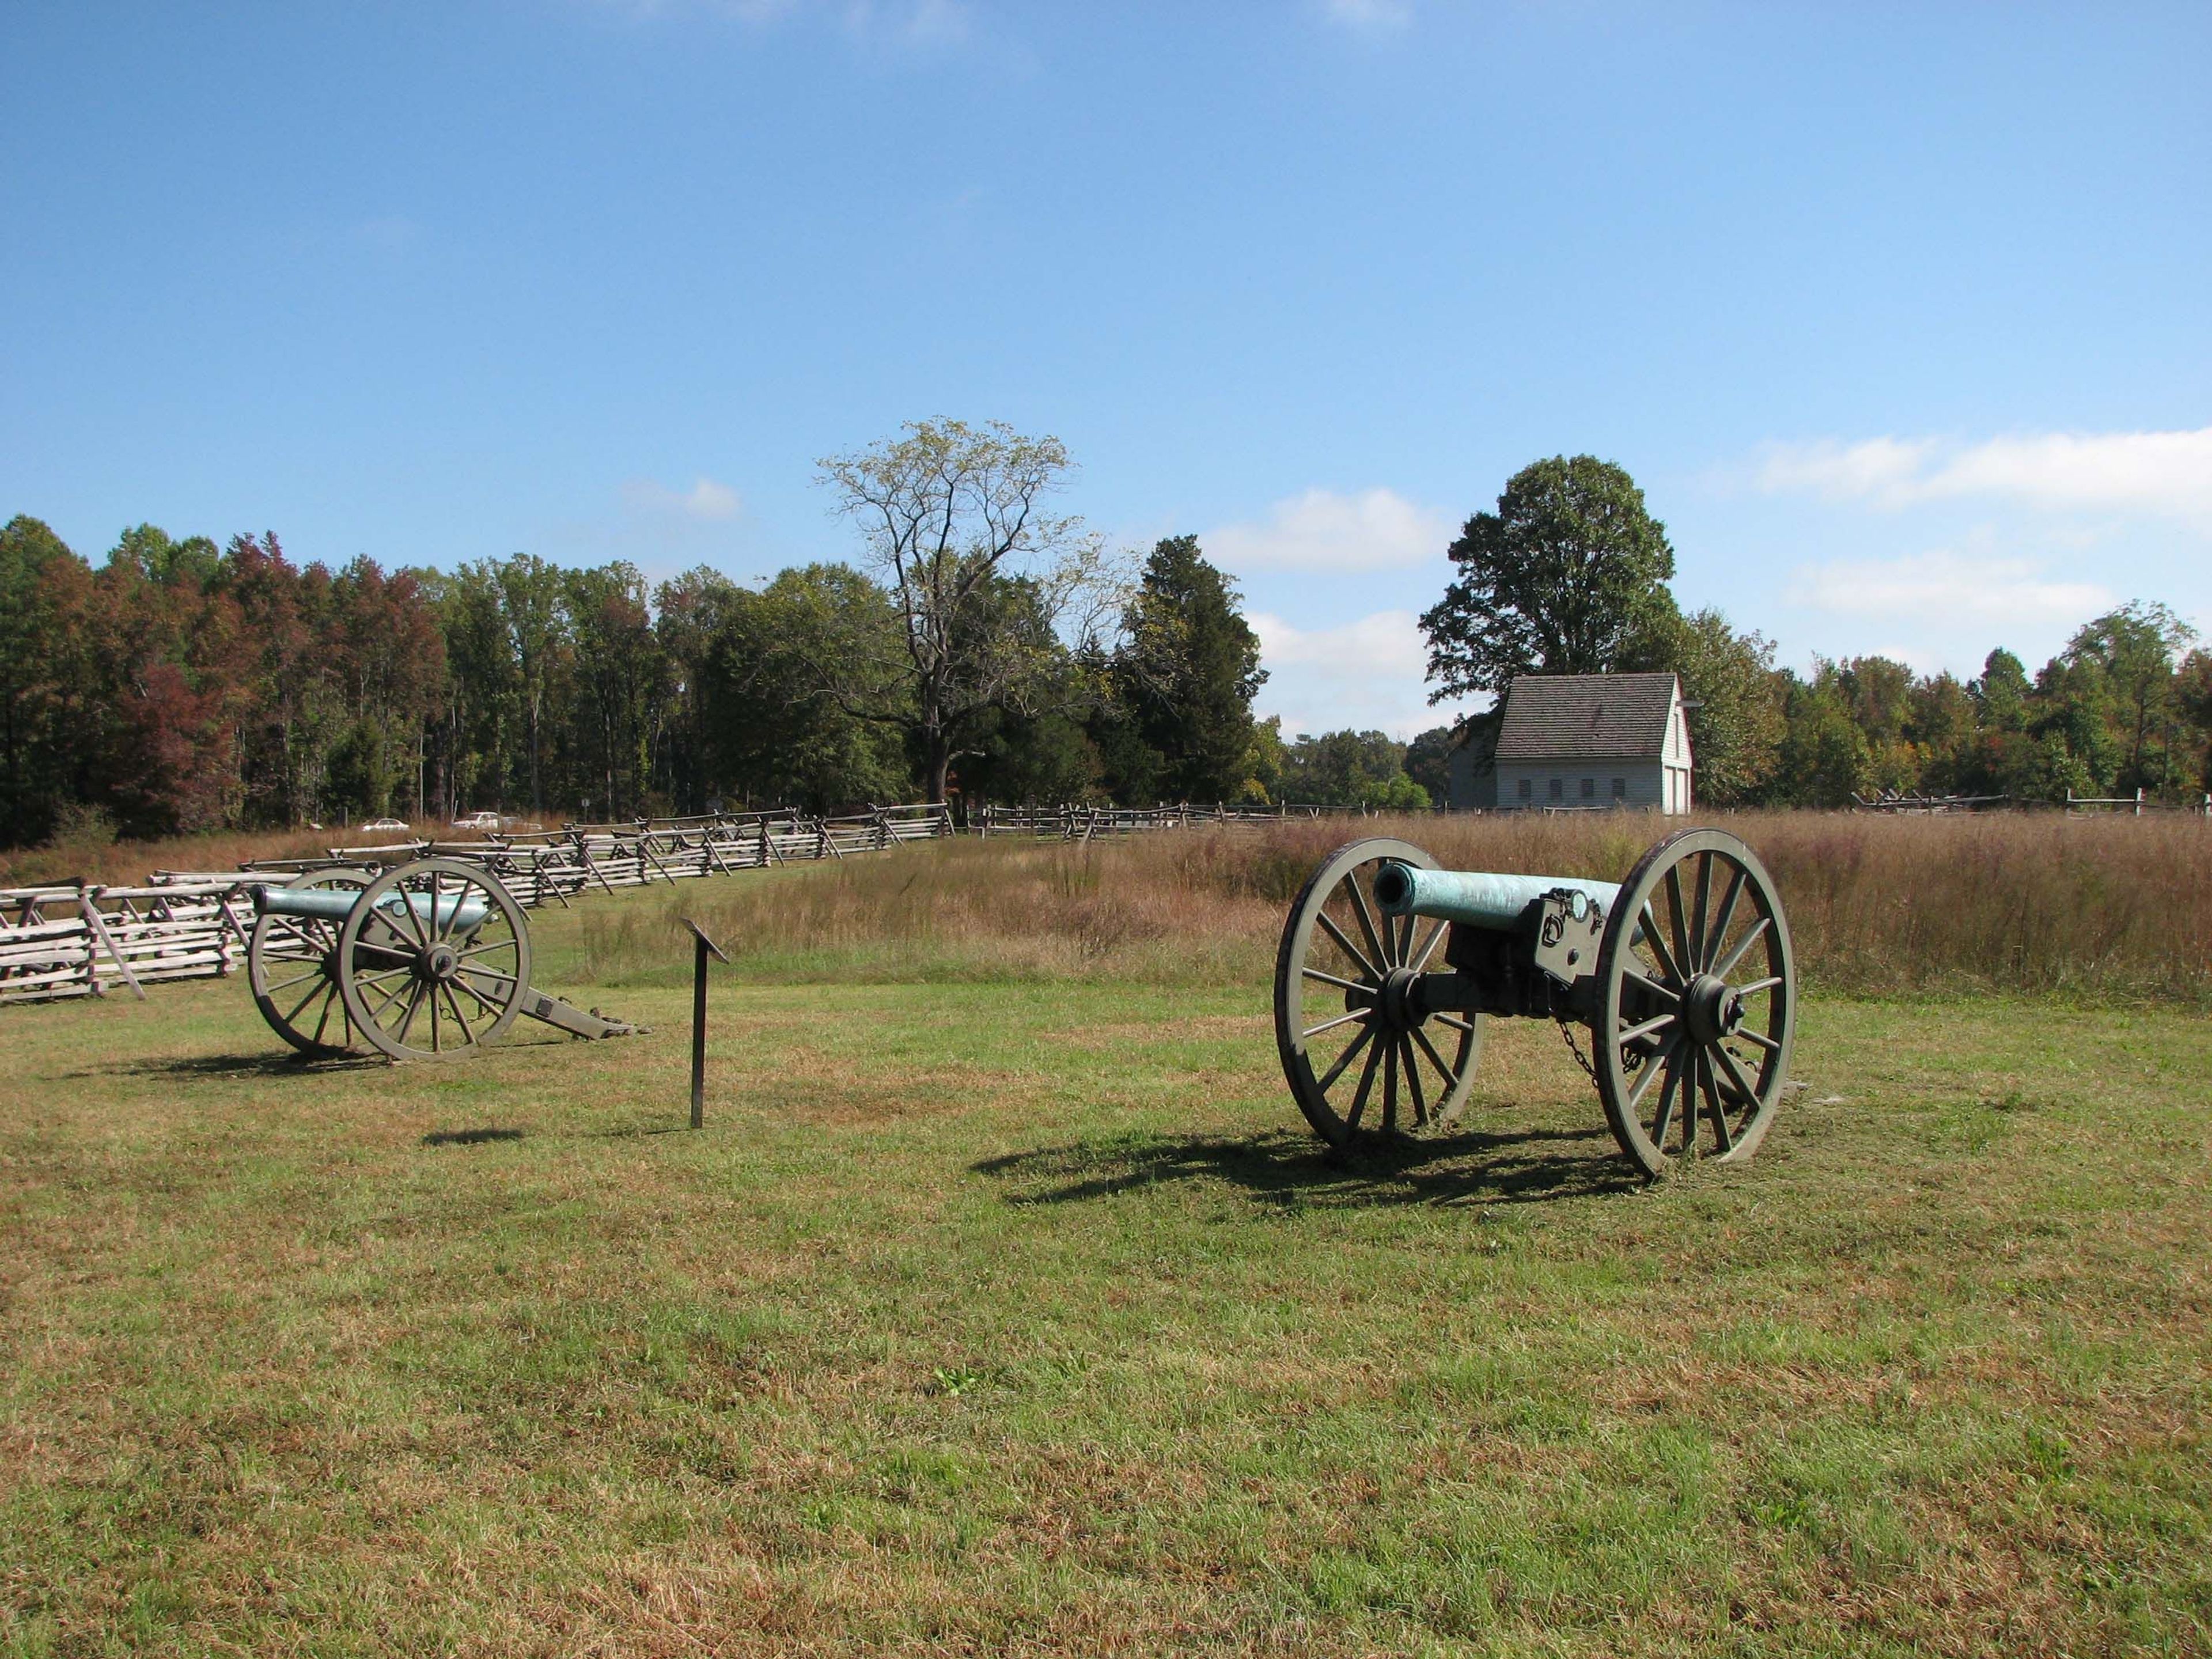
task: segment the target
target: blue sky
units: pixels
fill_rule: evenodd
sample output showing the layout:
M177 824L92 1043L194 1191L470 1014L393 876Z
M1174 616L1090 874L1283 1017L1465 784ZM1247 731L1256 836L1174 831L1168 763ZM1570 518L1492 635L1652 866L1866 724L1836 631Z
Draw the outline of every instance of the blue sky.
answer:
M1443 590L1453 528L1533 458L1587 450L1628 467L1677 546L1680 595L1775 638L1784 662L1874 650L1967 672L1999 642L2039 663L2093 611L2128 598L2162 599L2212 632L2212 6L1446 4L1403 0L1096 6L956 0L556 0L354 7L13 3L1 9L0 514L33 513L93 557L141 519L179 532L275 529L296 557L439 564L523 549L569 563L628 557L657 577L703 561L741 577L855 551L813 465L928 416L999 419L1064 438L1082 467L1063 504L1121 546L1191 531L1243 584L1274 677L1261 699L1291 730L1429 725L1413 617Z

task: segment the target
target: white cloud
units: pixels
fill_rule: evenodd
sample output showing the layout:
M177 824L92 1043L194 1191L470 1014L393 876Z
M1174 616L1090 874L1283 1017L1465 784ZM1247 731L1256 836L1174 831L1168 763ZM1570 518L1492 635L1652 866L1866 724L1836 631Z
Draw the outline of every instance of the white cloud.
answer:
M1757 487L1771 493L1812 493L1832 501L1863 500L1889 508L1939 500L1982 496L2051 509L2118 513L2172 518L2212 532L2212 426L2193 430L2012 435L1964 445L1942 440L1881 437L1849 444L1831 441L1771 445L1763 453L1754 475Z
M1261 641L1261 664L1270 676L1255 702L1261 715L1280 715L1285 738L1347 728L1383 730L1402 738L1452 719L1452 710L1428 706L1425 689L1426 646L1412 611L1379 611L1334 628L1304 630L1270 613L1252 613L1247 618Z
M741 508L740 497L733 489L702 476L686 490L678 490L647 478L627 480L621 488L624 504L635 514L660 518L677 517L704 523L724 522L736 519Z
M1345 573L1412 568L1441 557L1454 538L1455 526L1446 516L1419 507L1389 489L1376 487L1348 495L1314 488L1274 504L1265 523L1231 525L1215 529L1200 538L1211 559L1235 574L1273 569Z
M1411 0L1321 0L1321 13L1331 21L1352 28L1371 32L1401 29L1411 22L1413 9Z
M1802 566L1795 571L1785 596L1790 604L1831 613L1909 619L1939 629L1954 621L2021 628L2075 623L2112 606L2113 592L2094 582L2049 579L2046 562L2029 557L1936 550L1889 559L1841 559Z

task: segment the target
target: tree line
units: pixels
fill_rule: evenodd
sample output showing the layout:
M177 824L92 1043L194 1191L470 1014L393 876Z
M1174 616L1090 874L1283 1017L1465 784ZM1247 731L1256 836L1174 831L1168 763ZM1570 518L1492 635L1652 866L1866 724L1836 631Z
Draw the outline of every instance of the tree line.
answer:
M858 563L806 565L749 586L702 567L653 587L628 562L566 569L526 553L438 570L295 562L272 532L216 542L138 526L94 566L27 515L0 532L0 844L28 845L88 821L135 836L362 820L396 813L421 820L490 806L540 818L612 818L787 805L821 810L960 793L995 801L1265 798L1279 746L1250 714L1263 672L1235 588L1188 536L1164 539L1126 572L1075 521L1045 510L1070 467L1058 441L947 421L823 463L823 477L862 532Z
M454 815L489 806L554 822L792 805L819 811L920 798L1001 801L1286 800L1407 809L1443 802L1450 750L1494 726L1495 712L1400 742L1379 731L1285 735L1251 710L1265 674L1236 588L1189 536L1164 538L1127 569L1075 520L1048 511L1072 465L1058 441L943 421L823 463L822 477L860 533L855 562L805 565L748 586L703 567L653 586L628 562L568 569L524 553L438 570L294 562L274 534L175 538L147 524L125 532L96 567L28 515L0 528L0 845L26 845L86 825L135 836ZM1455 579L1424 620L1437 699L1504 691L1519 674L1674 669L1690 698L1700 797L1717 805L1836 805L1881 788L2046 799L2147 791L2172 799L2212 786L2212 660L2166 606L2135 603L2090 621L2037 673L2000 648L1966 681L1871 656L1778 669L1772 642L1673 599L1674 551L1627 473L1586 455L1526 467L1450 546Z

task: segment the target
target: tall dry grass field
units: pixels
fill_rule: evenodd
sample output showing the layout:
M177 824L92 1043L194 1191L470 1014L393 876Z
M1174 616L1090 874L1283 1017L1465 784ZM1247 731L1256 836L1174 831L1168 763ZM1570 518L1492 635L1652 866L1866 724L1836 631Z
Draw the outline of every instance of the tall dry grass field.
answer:
M678 916L695 915L757 974L802 979L849 975L933 980L1101 977L1175 983L1264 979L1287 903L1314 865L1335 844L1360 834L1395 834L1426 848L1449 867L1621 878L1664 825L1645 817L1429 817L1174 832L1093 845L999 840L933 845L785 876L676 887L658 911L629 908L584 916L586 965L595 978L635 976L683 960ZM2212 1004L2212 823L2192 818L2068 819L2044 816L1911 818L1775 812L1724 820L1762 855L1781 885L1803 974L1818 988L1856 994L2001 990Z

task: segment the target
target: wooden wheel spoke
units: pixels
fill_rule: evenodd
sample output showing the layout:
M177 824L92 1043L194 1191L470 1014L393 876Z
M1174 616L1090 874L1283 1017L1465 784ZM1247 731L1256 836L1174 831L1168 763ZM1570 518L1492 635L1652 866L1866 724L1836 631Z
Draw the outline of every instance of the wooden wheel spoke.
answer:
M1650 1132L1650 1138L1653 1145L1663 1150L1667 1130L1670 1126L1678 1091L1679 1077L1674 1061L1674 1053L1670 1049L1663 1065L1655 1062L1651 1068L1653 1075L1665 1073L1665 1082L1660 1092Z
M1679 1006L1680 1000L1680 993L1674 988L1653 980L1632 969L1623 969L1622 978L1625 983L1634 984L1650 994L1662 999L1668 1003Z
M1647 900L1639 915L1638 929L1642 939L1652 951L1661 972L1666 980L1677 986L1686 985L1688 976L1680 969L1662 936L1656 916Z
M422 999L422 986L419 980L407 993L407 1005L397 1029L392 1034L396 1042L405 1043Z
M1711 881L1713 854L1708 852L1699 855L1695 901L1688 939L1691 963L1697 969L1702 969L1709 958L1706 939L1706 929L1711 894Z
M1717 977L1725 979L1756 941L1766 933L1771 924L1771 917L1762 915L1711 970Z
M1723 1044L1715 1045L1714 1052L1719 1059L1729 1081L1743 1097L1740 1103L1755 1111L1760 1104L1759 1091L1753 1079L1744 1069L1741 1060Z
M1681 890L1680 864L1669 866L1665 873L1664 883L1668 895L1669 926L1678 972L1674 976L1686 981L1697 971L1689 951L1685 926L1685 903Z
M477 1035L450 983L441 987L447 999L454 1023L459 1027L465 1040L464 1046L477 1040Z
M1438 1012L1431 1017L1440 1024L1464 1034L1471 1034L1474 1029L1473 1023L1468 1019L1447 1012Z
M1692 1045L1685 1047L1684 1060L1686 1073L1678 1103L1682 1129L1680 1151L1685 1156L1695 1151L1697 1127L1700 1113L1699 1100L1703 1058L1701 1050Z
M319 1043L324 1041L331 1007L335 1005L342 1006L342 1000L337 995L337 986L333 983L319 1012L313 1039Z
M412 949L427 950L431 941L422 920L416 912L412 895L404 888L395 889L391 896L396 902L380 905L380 914L386 916L396 915L404 921L409 933L404 934L395 927L392 930L396 936L407 939Z
M264 988L264 993L273 1000L277 994L298 984L323 976L319 963L307 972L282 981L271 981Z
M1375 985L1358 983L1306 965L1301 969L1302 975L1320 981L1346 991L1372 996L1377 988Z
M1318 1081L1317 1089L1323 1097L1373 1037L1375 1028L1371 1021L1347 1046L1325 1076Z
M1756 1045L1771 1053L1779 1051L1781 1045L1778 1042L1765 1036L1746 1028L1739 1030L1735 1035Z
M1424 970L1437 944L1449 930L1449 923L1437 919L1423 945L1409 960L1408 966L1417 973Z
M1302 1040L1309 1040L1316 1036L1350 1022L1371 1018L1371 1009L1362 1007L1304 1030L1301 1033Z
M417 953L418 945L393 925L387 912L380 907L365 917L356 941L357 947L375 950L410 960ZM372 927L382 930L383 939L372 939L369 935Z
M1783 984L1783 978L1779 975L1771 975L1736 988L1738 996L1747 997L1766 992Z
M1682 1045L1682 1039L1679 1036L1656 1054L1650 1058L1627 1095L1626 1103L1628 1113L1632 1117L1638 1112L1643 1098L1650 1091L1652 1082L1662 1071L1671 1068Z
M1456 1069L1445 1062L1422 1028L1417 1026L1412 1030L1411 1036L1442 1077L1446 1097L1458 1085L1459 1078Z
M392 988L389 994L373 1010L367 1009L365 998L362 1005L370 1021L382 1030L385 1014L407 990L410 984L414 983L410 976Z
M495 1017L504 1012L504 1005L488 998L472 984L467 974L457 974L452 982L467 993ZM504 982L511 986L514 981L509 980Z
M1400 1063L1413 1101L1415 1127L1425 1127L1428 1120L1428 1109L1412 1043L1402 1033L1397 1042L1401 1054Z
M1352 1106L1345 1120L1345 1127L1347 1132L1356 1129L1369 1097L1375 1073L1386 1045L1379 1042L1370 1045Z
M1363 935L1367 940L1375 959L1382 969L1395 966L1376 927L1359 884L1358 872L1356 869L1347 875L1343 884L1350 892Z
M1381 1044L1383 1054L1383 1127L1386 1133L1395 1132L1397 1127L1398 1067L1398 1047L1394 1040Z
M1720 1092L1713 1063L1714 1048L1701 1048L1700 1072L1702 1090L1719 1152L1724 1154L1734 1148L1734 1135Z
M291 1010L283 1016L283 1024L296 1027L298 1015L314 1000L320 988L315 988L310 989Z
M1316 921L1368 978L1379 982L1383 976L1382 971L1360 951L1325 909L1316 913Z
M1657 1031L1674 1023L1678 1015L1671 1011L1620 1032L1617 1042L1624 1046Z
M1704 933L1700 948L1703 961L1709 964L1715 961L1734 921L1735 914L1748 878L1748 871L1739 866L1735 867L1715 921L1708 933Z
M511 938L489 941L465 948L456 952L457 959L465 959L492 951L502 950L512 951L516 950L516 941Z

